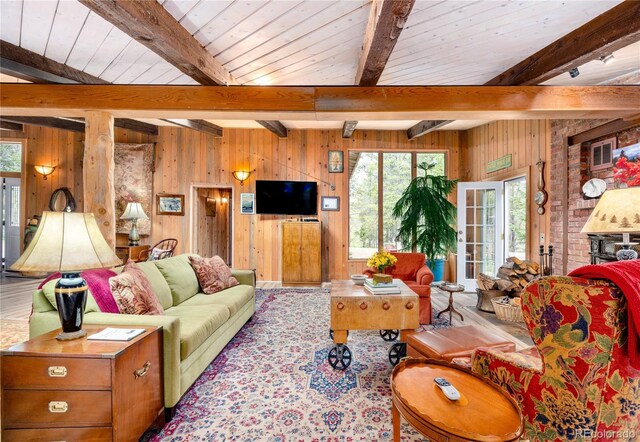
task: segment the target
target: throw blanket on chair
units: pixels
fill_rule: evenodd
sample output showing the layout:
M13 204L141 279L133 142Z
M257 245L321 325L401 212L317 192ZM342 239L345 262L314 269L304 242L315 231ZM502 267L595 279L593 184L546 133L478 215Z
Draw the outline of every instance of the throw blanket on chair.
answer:
M635 368L640 368L640 259L635 260L621 261L605 263L597 265L589 265L581 267L571 272L569 276L581 277L591 279L604 279L608 280L620 288L627 301L628 309L628 349L631 365Z

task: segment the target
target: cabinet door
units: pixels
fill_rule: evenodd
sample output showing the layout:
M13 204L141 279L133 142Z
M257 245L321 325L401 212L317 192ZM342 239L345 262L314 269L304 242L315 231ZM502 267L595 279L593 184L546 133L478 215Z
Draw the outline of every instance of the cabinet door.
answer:
M282 282L301 282L301 259L302 235L301 223L286 222L282 224Z
M302 277L301 281L306 282L321 283L321 227L320 223L306 223L302 225L301 244L301 271Z

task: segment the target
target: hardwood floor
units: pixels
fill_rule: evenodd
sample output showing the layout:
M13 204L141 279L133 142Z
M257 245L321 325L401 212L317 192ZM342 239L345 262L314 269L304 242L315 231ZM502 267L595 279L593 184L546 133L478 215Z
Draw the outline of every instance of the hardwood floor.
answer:
M31 312L32 298L32 294L37 288L43 279L36 279L8 276L4 272L0 274L0 319L21 320L27 320Z

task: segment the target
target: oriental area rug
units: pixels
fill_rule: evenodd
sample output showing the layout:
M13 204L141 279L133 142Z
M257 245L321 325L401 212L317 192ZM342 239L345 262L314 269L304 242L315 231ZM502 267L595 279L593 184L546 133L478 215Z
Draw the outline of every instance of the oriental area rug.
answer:
M212 363L178 403L175 417L158 433L147 433L143 439L151 441L392 441L391 398L389 380L392 368L388 360L388 352L392 344L383 340L377 331L350 331L347 344L353 353L352 364L344 371L333 370L327 361L327 353L333 345L329 335L329 289L278 289L256 289L256 312L252 321L243 328ZM402 435L404 441L424 440L407 424L403 422ZM447 321L439 320L429 328L446 326Z

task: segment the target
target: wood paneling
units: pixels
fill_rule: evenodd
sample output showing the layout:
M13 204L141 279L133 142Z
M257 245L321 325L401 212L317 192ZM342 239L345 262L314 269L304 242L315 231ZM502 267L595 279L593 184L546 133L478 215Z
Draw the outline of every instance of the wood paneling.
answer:
M231 228L230 224L231 220L229 208L232 203L231 194L231 189L207 188L197 188L197 198L196 205L197 207L194 218L194 229L195 241L193 241L194 252L202 256L210 257L216 255L220 256L226 263L231 263L231 246L230 242ZM209 198L215 201L215 210L208 212L207 207L207 199ZM224 197L227 202L222 202Z
M546 202L544 215L537 215L537 206L533 199L538 184L536 163L540 159L546 162L545 173L545 182L550 184L549 171L551 136L549 120L528 120L520 121L510 120L490 123L467 131L468 138L467 147L463 149L462 160L463 167L462 176L463 181L497 181L527 175L528 220L527 257L537 262L540 242L540 234L544 232L546 245L554 242L549 236L550 214L550 203ZM509 154L513 155L511 167L490 173L486 172L486 163ZM546 191L551 195L555 189L551 189L547 183Z

